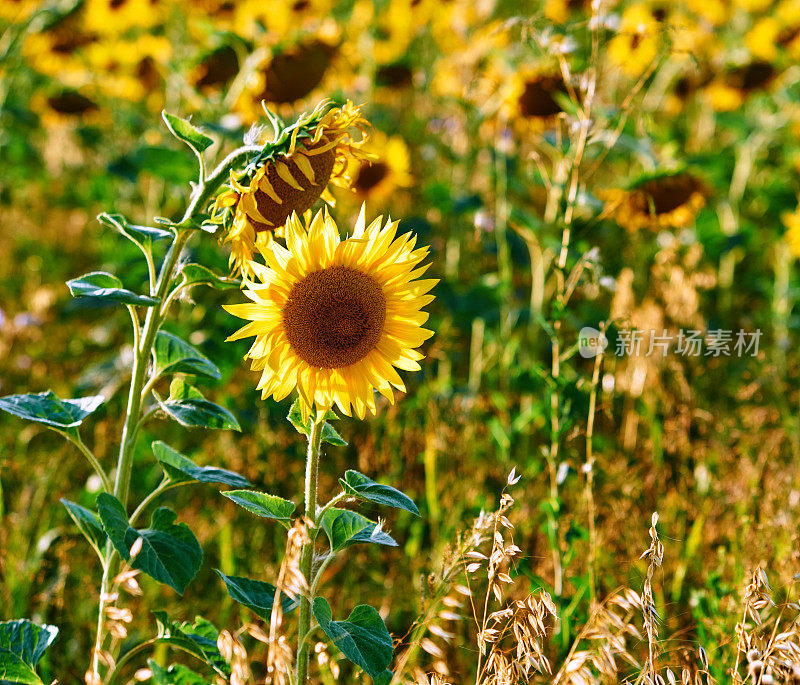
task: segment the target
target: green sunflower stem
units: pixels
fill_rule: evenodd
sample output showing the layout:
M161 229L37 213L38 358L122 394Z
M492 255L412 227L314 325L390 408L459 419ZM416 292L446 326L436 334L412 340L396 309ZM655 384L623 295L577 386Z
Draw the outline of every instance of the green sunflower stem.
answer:
M148 309L141 331L135 331L134 359L127 406L120 443L113 493L123 506L127 506L136 440L141 417L148 364L156 336L166 316L166 311L161 311L168 295L169 287L175 276L184 247L196 228L194 222L229 176L231 170L243 166L249 156L261 151L262 147L244 146L230 153L205 180L195 188L170 247L161 266L152 294L158 301L157 305ZM116 575L118 556L109 541L105 550L99 601L97 630L92 659L92 671L98 678L102 651L105 640L105 613L113 579Z
M309 533L310 541L304 545L301 553L300 568L309 588L308 595L302 598L299 609L298 642L296 680L296 685L305 685L308 681L309 654L308 643L305 639L311 628L311 607L314 598L313 593L316 588L313 577L313 562L314 540L317 521L317 485L322 429L325 422L325 412L318 412L314 419L308 441L305 480L305 517L314 527Z

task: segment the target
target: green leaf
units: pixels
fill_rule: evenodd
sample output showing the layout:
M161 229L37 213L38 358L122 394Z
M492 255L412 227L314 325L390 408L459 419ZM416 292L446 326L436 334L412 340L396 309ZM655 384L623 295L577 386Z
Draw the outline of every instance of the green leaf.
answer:
M197 465L189 459L161 441L155 441L152 445L153 452L161 465L168 479L173 482L185 482L196 481L206 483L220 483L237 487L252 487L251 483L244 477L232 471L211 466L203 467Z
M346 621L333 621L330 605L324 598L318 597L313 602L312 611L321 628L331 640L350 661L364 669L372 678L383 677L393 655L393 641L378 612L368 605L358 605L352 612Z
M170 231L159 228L131 224L122 214L116 214L102 213L97 216L98 221L103 224L116 230L121 234L139 246L145 248L149 248L153 242L173 236Z
M67 284L72 295L77 298L89 297L104 301L143 306L154 306L159 303L159 299L145 295L139 295L122 287L122 283L119 278L106 272L96 271L85 274L78 278L70 280Z
M107 541L107 537L98 515L88 509L63 498L60 500L79 529L101 558L104 558L102 551Z
M217 644L219 633L215 626L205 619L197 616L194 623L185 622L179 623L170 620L166 613L162 611L153 612L158 624L158 632L157 639L161 642L165 642L189 653L205 662L221 675L227 677L230 673L230 667L220 653Z
M153 350L154 360L154 376L172 373L183 373L208 376L217 379L221 377L220 371L209 359L193 346L174 335L163 330L157 332Z
M192 263L187 263L181 270L181 274L183 278L183 285L188 285L205 284L220 290L240 289L241 283L238 279L220 276L204 266Z
M211 681L205 678L183 665L171 665L167 670L150 658L147 663L152 674L152 681L158 685L212 685Z
M360 543L371 543L389 546L397 546L396 542L375 523L355 512L343 509L331 508L324 513L321 524L329 538L332 551L337 552L349 546Z
M168 400L160 402L160 406L167 414L186 427L202 427L212 429L228 429L240 431L240 426L234 415L226 409L205 399L200 391L180 379L174 379L170 387L170 396Z
M0 398L0 409L21 418L41 423L62 430L78 427L86 417L95 411L103 403L105 398L101 395L62 400L49 390L43 393L13 395Z
M312 421L310 417L307 421L303 420L300 401L299 397L293 403L287 418L299 433L309 437L312 429ZM330 409L325 416L326 422L323 426L321 440L336 446L345 446L348 444L326 420L338 420L337 415Z
M377 483L366 476L354 470L347 470L344 479L340 479L343 490L347 493L363 499L380 504L405 510L415 515L419 516L418 508L410 498L395 488Z
M127 514L118 499L107 493L101 493L97 499L98 512L106 533L124 560L131 563L132 567L146 573L158 581L168 585L182 595L186 587L199 570L202 560L202 549L190 529L184 524L175 524L177 514L164 506L153 513L150 529L136 530L129 525ZM141 550L131 562L130 550L138 539L142 540Z
M41 626L25 619L0 622L0 683L22 683L30 685L41 685L42 681L35 673L34 668L45 651L57 636L58 630L55 626L45 625Z
M255 580L244 577L228 576L219 570L215 569L224 582L231 598L251 609L258 617L270 621L276 591L276 587L269 583ZM287 614L299 606L299 602L282 593L280 601L283 612Z
M290 501L277 496L252 490L231 490L220 493L247 510L261 517L280 521L288 528L295 505Z
M162 110L162 116L171 133L177 138L181 140L191 147L199 157L205 149L213 144L213 140L204 134L196 127L187 120L168 113Z

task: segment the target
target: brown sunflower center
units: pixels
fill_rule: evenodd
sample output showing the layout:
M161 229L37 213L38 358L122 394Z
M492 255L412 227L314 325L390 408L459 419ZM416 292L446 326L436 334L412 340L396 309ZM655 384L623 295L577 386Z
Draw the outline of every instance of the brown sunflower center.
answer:
M223 85L232 79L239 71L239 60L236 52L231 46L222 46L204 57L197 70L201 75L196 84L198 88L208 88Z
M681 174L676 176L656 179L647 182L640 188L645 195L652 203L653 210L657 215L666 214L687 203L695 192L700 191L700 186L696 180L687 174Z
M330 369L346 367L363 359L379 342L386 315L386 300L380 285L373 277L356 269L340 266L334 266L312 273L293 286L284 309L283 326L293 351L311 366Z
M293 159L293 155L304 154L301 147L292 155L280 157L277 161L285 165L301 190L291 185L279 176L275 161L268 162L265 175L277 196L282 202L278 203L265 192L259 189L255 191L254 197L258 210L262 216L271 222L272 226L256 221L251 221L256 231L270 230L284 225L292 212L296 211L299 215L309 209L320 196L329 182L334 165L336 153L334 147L324 152L313 155L304 155L314 174L314 182L307 178ZM330 141L323 135L316 144L308 144L307 149L312 152L323 145L327 145Z
M336 52L336 47L318 40L313 40L278 54L272 58L265 76L265 87L258 97L270 102L281 103L291 103L308 95L322 80Z
M566 93L566 87L561 79L553 76L542 76L526 82L522 93L519 98L518 103L521 114L526 117L538 117L543 118L553 116L559 113L563 110L554 98L556 93Z
M353 186L358 193L366 194L381 182L389 174L389 167L385 162L379 161L371 163L366 163L361 166L354 182Z
M753 61L743 66L733 69L728 75L728 81L731 86L746 91L756 90L767 86L773 78L775 74L775 69L769 62L763 61Z
M81 115L90 111L97 110L98 107L96 103L76 91L66 90L52 96L48 97L47 101L49 106L56 112L67 115Z

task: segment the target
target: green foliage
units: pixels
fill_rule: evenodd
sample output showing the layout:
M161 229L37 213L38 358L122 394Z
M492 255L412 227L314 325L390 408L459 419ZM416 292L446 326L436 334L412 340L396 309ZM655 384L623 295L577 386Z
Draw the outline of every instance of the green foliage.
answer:
M45 651L56 638L58 631L56 627L48 625L41 626L25 619L20 619L0 623L0 683L18 683L26 685L42 685L42 681L34 670Z
M322 518L321 525L328 537L333 551L337 552L349 546L361 543L370 543L389 546L397 546L396 542L386 533L382 529L380 525L373 522L359 514L348 510L332 507L325 512Z
M313 602L313 613L321 628L334 644L349 660L362 668L373 678L383 676L392 658L393 652L393 640L379 614L374 608L367 605L360 605L355 607L346 621L333 621L331 607L324 598L318 597Z
M276 587L268 582L259 581L243 577L229 576L216 569L216 571L225 583L229 595L236 601L248 607L258 616L266 621L270 620L275 598ZM299 606L299 602L281 593L280 602L281 608L284 614L288 614Z
M56 396L51 390L42 393L15 395L0 398L0 409L21 418L37 422L62 431L78 428L85 418L97 410L105 399L102 395L88 397L63 400Z
M220 633L213 624L199 615L193 623L186 622L180 623L170 620L166 612L160 611L152 612L156 618L158 626L157 638L160 642L168 644L198 658L216 671L219 675L226 677L230 675L230 667L220 653L216 643Z
M147 663L151 671L153 682L159 685L211 685L211 682L185 666L178 664L165 669L152 659Z
M182 595L190 581L194 578L201 565L203 554L200 545L186 523L175 524L177 515L167 507L158 508L153 514L150 528L137 530L130 526L124 507L113 495L102 493L96 498L99 515L106 533L114 546L125 561L130 562L132 567L146 573L158 581L168 585ZM131 548L141 539L141 549L131 561Z
M241 284L239 280L233 278L221 276L215 273L210 269L200 264L192 263L187 263L181 269L179 275L181 279L180 287L187 286L204 284L212 287L218 290L228 290L240 288Z
M101 559L103 558L103 549L107 540L107 536L99 517L97 514L73 502L63 498L59 501L64 505L74 522Z
M161 441L155 441L152 445L153 451L167 478L171 482L190 482L195 481L205 483L220 483L237 487L251 487L251 483L245 478L240 475L228 470L210 466L202 467L197 465L189 459Z
M297 398L293 403L287 418L299 433L308 437L311 433L312 427L312 417L304 421L301 408L301 399ZM338 446L346 446L347 444L334 428L326 421L339 419L334 412L330 409L325 416L326 422L323 424L321 441Z
M362 499L376 503L405 510L419 517L419 510L412 500L406 495L393 487L377 483L366 476L354 470L348 470L340 481L344 492Z
M126 217L120 214L111 214L103 212L97 216L99 222L114 229L127 238L142 249L149 250L154 242L173 236L171 232L163 229L153 227L136 225L129 222Z
M193 346L173 334L160 330L156 335L153 349L154 365L153 375L157 377L166 374L183 373L206 376L216 379L220 379L220 371L209 359Z
M186 119L173 115L163 111L162 116L166 124L170 131L175 137L184 142L199 156L210 146L213 144L213 140L204 134Z
M72 295L77 298L91 298L99 302L105 302L152 307L159 303L157 298L146 295L140 295L122 287L122 281L115 276L106 272L96 271L85 274L78 278L70 280L67 284Z
M260 517L278 520L288 529L295 506L291 501L266 493L250 490L231 490L221 493L226 497L250 512Z
M188 427L199 427L211 429L228 429L240 432L241 428L235 416L226 409L205 399L201 392L181 379L176 379L171 383L169 399L159 403L165 413L182 425Z

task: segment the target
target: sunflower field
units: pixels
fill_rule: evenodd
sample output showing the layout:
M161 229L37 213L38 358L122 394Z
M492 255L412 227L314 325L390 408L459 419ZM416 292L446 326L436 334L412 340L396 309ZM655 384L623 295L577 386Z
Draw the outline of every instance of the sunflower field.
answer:
M800 1L775 0L0 0L0 684L321 685L740 684L800 683L800 264Z

